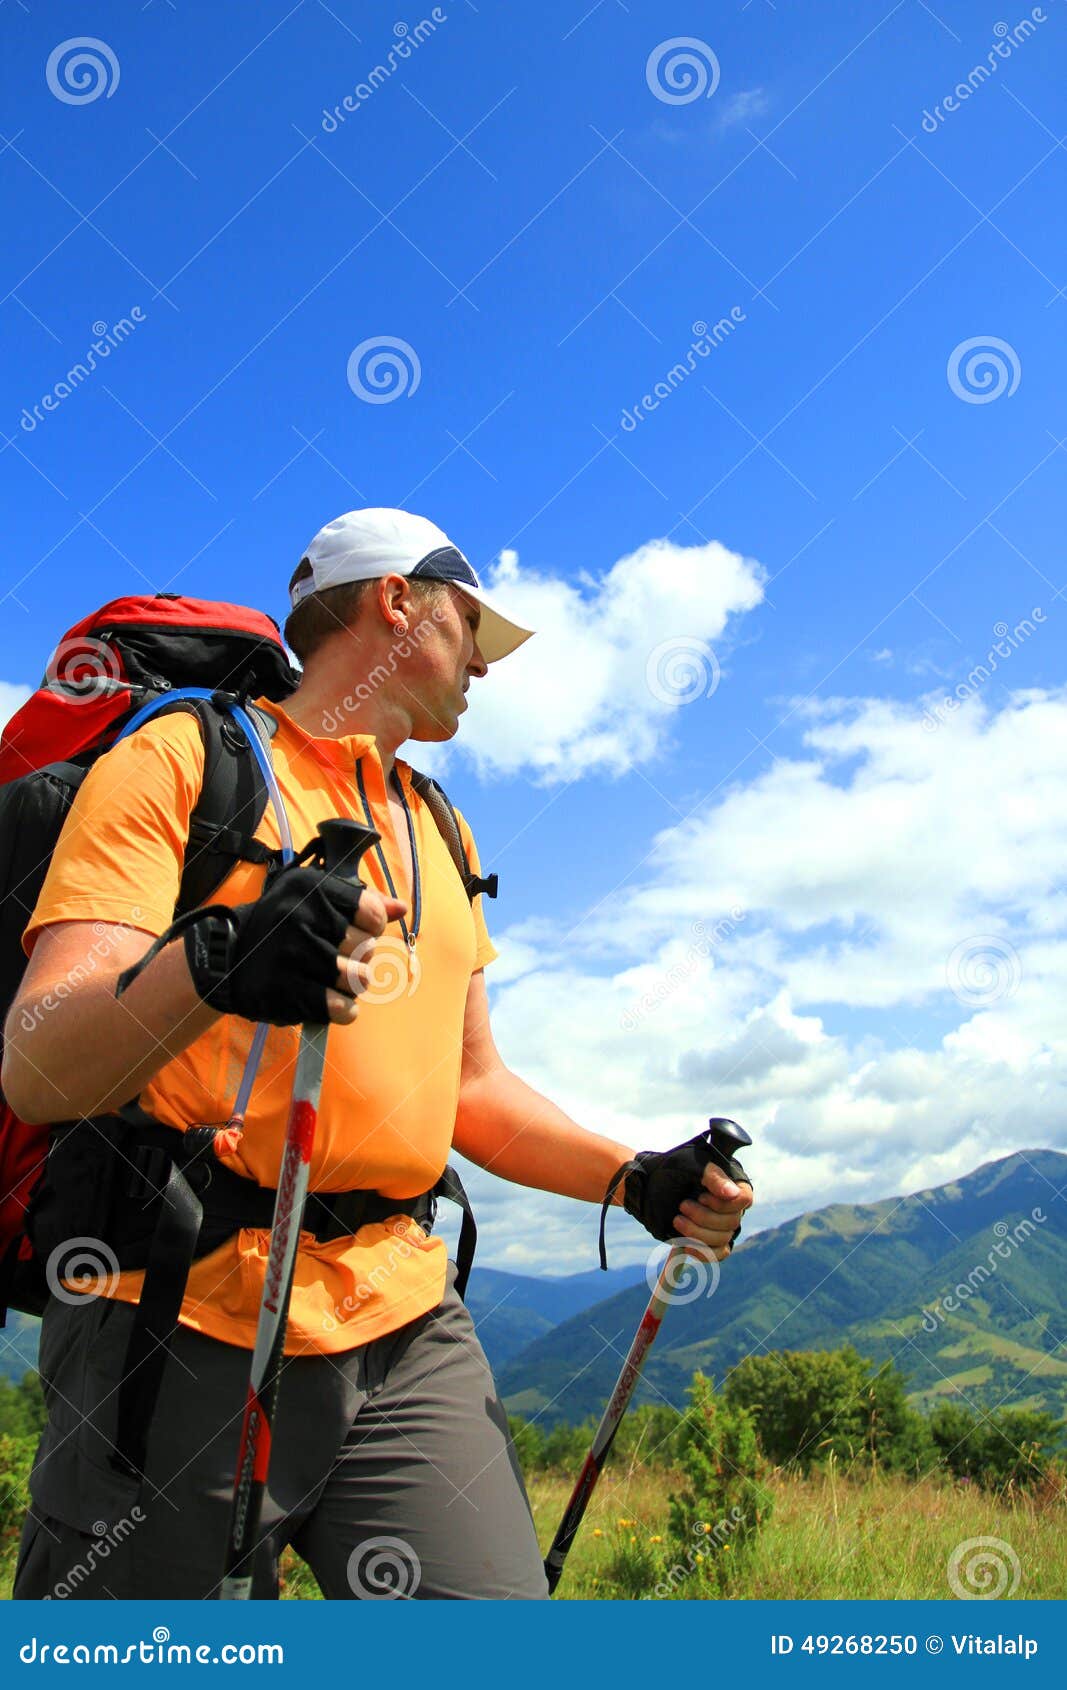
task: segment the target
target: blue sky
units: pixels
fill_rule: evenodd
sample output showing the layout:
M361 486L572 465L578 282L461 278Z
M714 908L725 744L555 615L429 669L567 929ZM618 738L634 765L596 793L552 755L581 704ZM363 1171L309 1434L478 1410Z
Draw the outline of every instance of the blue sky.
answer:
M739 1114L764 1143L766 1219L840 1196L869 1198L961 1172L988 1155L1062 1138L1059 1043L1042 1007L1060 964L1057 841L1064 629L1062 391L1065 312L1063 5L986 11L958 1L719 7L548 0L535 7L461 1L401 14L359 4L22 5L5 5L4 287L5 691L34 684L62 628L109 596L152 588L253 602L283 618L285 583L311 533L345 508L403 504L434 519L544 630L474 701L456 744L437 766L501 877L493 1019L508 1060L588 1125L659 1145L690 1134L710 1111ZM488 1259L517 1266L589 1266L589 1211L536 1198L542 1244L516 1242L519 1199L486 1181ZM692 921L744 912L617 1043L621 1012L692 942ZM371 404L347 375L356 347L403 341L400 394ZM39 409L102 330L135 325L74 391ZM960 987L952 955L991 939L994 987ZM697 663L695 687L648 679L661 648ZM1032 620L987 678L966 683L998 635ZM91 37L86 82L55 49ZM963 682L959 708L924 730L923 713ZM562 1053L544 1005L568 1005ZM706 356L690 351L713 324L724 324Z

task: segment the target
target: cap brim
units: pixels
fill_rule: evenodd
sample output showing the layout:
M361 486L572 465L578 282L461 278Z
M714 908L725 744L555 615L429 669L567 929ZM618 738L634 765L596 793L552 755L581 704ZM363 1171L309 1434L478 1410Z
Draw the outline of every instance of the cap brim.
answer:
M482 614L476 638L479 650L487 663L492 663L510 654L531 637L535 631L517 624L505 615L484 589L471 587L464 582L454 582L457 589L480 605Z

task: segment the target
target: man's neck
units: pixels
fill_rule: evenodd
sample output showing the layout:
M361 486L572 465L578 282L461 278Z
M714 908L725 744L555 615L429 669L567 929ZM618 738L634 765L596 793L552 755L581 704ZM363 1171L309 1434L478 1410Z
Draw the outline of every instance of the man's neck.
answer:
M366 735L374 739L386 780L390 780L395 761L396 750L410 735L410 722L377 691L366 698L358 697L358 683L347 677L346 686L325 682L314 675L305 675L298 688L284 703L285 712L302 728L313 737L336 739L349 735Z

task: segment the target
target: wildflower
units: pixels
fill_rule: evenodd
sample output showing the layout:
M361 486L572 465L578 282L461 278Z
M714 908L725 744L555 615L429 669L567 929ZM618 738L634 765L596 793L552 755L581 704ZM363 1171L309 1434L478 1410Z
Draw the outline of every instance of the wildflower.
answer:
M657 1534L650 1537L650 1543L660 1543L663 1541L662 1536Z
M704 1556L700 1553L696 1551L695 1558L697 1562L703 1562Z
M596 1538L602 1537L603 1533L600 1528L594 1528L592 1535Z

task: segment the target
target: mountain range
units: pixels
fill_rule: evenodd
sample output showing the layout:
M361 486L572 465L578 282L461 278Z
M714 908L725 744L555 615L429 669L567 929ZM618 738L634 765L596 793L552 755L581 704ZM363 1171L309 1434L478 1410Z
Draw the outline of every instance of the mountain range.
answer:
M636 1400L683 1405L692 1375L698 1369L719 1380L747 1354L789 1349L832 1349L849 1343L874 1361L892 1360L906 1376L909 1395L920 1408L952 1395L977 1406L1023 1405L1067 1413L1067 1155L1045 1149L1012 1154L947 1185L868 1205L834 1204L758 1234L736 1250L707 1294L687 1300L684 1279L648 1359ZM609 1395L649 1295L644 1282L605 1299L538 1336L498 1368L498 1385L510 1411L548 1421L581 1419L601 1410Z

